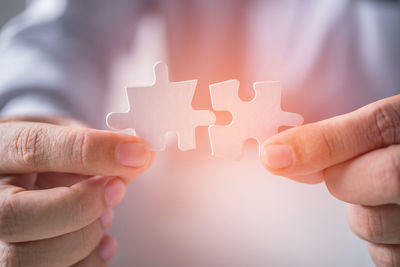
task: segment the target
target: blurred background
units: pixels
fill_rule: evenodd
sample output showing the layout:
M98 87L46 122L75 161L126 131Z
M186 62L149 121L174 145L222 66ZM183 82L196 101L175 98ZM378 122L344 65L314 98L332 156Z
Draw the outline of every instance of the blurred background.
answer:
M0 0L0 27L2 27L7 21L18 13L22 11L25 5L25 1L23 0Z
M166 267L178 266L203 267L324 266L328 267L345 266L373 266L368 254L366 243L356 237L349 229L346 218L346 205L331 196L323 184L312 186L297 183L271 175L264 170L259 162L256 143L248 143L249 151L240 163L210 157L208 141L200 140L199 151L180 152L176 148L176 140L172 137L166 151L159 153L155 164L148 172L128 186L127 196L115 210L116 217L110 233L119 241L119 249L111 266ZM300 113L309 121L328 117L349 111L393 92L377 86L370 90L358 85L361 81L350 72L359 62L340 52L357 43L348 20L340 18L352 18L353 2L344 0L320 1L316 0L309 11L311 15L303 17L302 3L313 1L258 1L249 9L246 40L250 40L246 58L240 66L245 74L242 78L230 71L228 64L214 64L217 56L233 47L241 49L233 38L227 46L217 26L233 28L239 32L239 28L224 23L214 24L207 20L195 26L204 27L202 35L193 35L194 42L187 44L193 46L184 53L186 44L176 43L168 47L168 30L162 18L152 15L143 17L137 26L132 50L115 64L112 77L110 94L106 98L106 111L124 112L128 106L124 89L129 86L144 85L152 82L152 65L157 60L169 61L172 70L181 70L172 74L172 80L200 79L200 90L207 93L209 81L215 82L230 78L240 78L245 98L251 96L251 84L257 80L284 80L283 105L289 111ZM25 0L0 0L0 26L23 9ZM214 19L219 19L220 14L214 11L214 1L199 1L199 5ZM325 35L320 28L330 17L339 16L339 22L333 25L329 36ZM373 5L362 6L360 14L370 22ZM299 19L302 30L290 31L292 17ZM183 30L178 19L170 28ZM379 77L375 81L383 87L382 82L389 80ZM331 40L330 46L323 46L325 39ZM365 32L369 34L374 27L365 27ZM162 1L167 9L172 1ZM104 123L104 114L98 114L99 119ZM366 69L363 64L357 75ZM216 29L217 34L211 33L210 28ZM280 46L279 42L286 43L288 47ZM199 53L189 53L196 48ZM286 20L276 14L285 15ZM337 34L342 28L345 33ZM363 3L374 1L357 1ZM201 97L209 97L203 93Z

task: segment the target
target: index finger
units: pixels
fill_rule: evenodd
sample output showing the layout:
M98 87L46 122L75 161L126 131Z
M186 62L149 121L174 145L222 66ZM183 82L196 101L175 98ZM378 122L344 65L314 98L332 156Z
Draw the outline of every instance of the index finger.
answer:
M149 147L143 140L135 136L107 131L84 128L73 128L43 123L19 122L9 122L0 124L0 173L5 174L29 173L34 172L62 172L106 176L119 176L129 180L145 170L151 163L154 156Z
M375 149L384 147L400 142L400 136L397 129L400 125L400 94L371 104L364 107L353 112L323 121L302 126L290 129L268 139L263 145L263 149L261 159L265 167L273 173L278 175L287 176L301 176L318 173L326 168L345 161Z

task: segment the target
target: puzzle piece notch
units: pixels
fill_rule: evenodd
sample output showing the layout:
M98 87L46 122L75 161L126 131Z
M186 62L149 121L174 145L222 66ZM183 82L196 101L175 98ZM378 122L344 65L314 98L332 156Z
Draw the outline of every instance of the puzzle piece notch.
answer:
M161 62L157 62L154 66L154 82L149 87L141 87L127 88L126 92L129 102L129 108L127 112L123 113L110 113L107 117L107 123L110 128L120 130L129 128L133 128L137 134L148 142L152 150L159 151L164 150L166 145L166 140L165 135L170 132L176 133L178 137L178 147L181 151L196 149L195 128L199 126L208 126L215 123L215 116L212 111L204 110L194 110L191 104L194 93L196 88L197 80L174 82L169 81L167 65Z
M215 110L228 111L232 114L233 120L228 126L214 125L209 127L209 133L212 152L214 156L239 160L243 155L243 146L246 141L250 139L255 139L259 145L259 153L261 150L261 144L269 137L277 133L279 126L297 126L303 124L303 117L297 114L282 111L280 106L281 94L281 86L279 82L258 82L254 83L255 96L252 100L247 102L243 101L239 98L239 89L240 83L236 80L230 80L210 85L210 93L212 101L212 105Z

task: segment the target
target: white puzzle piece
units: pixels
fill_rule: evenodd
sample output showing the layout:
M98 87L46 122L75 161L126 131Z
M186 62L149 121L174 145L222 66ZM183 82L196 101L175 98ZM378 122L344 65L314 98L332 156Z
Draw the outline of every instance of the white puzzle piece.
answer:
M152 150L159 151L164 150L166 145L165 134L169 132L175 132L178 137L178 146L181 151L196 149L195 128L199 126L209 126L215 122L215 114L211 111L203 110L199 111L192 108L192 99L196 88L197 80L193 80L177 82L169 82L168 69L166 64L159 62L154 65L154 83L148 87L141 87L127 88L126 92L130 107L126 113L109 113L107 117L107 124L110 128L119 130L131 128L135 130L136 134L148 142Z
M255 139L259 145L259 152L262 143L269 137L277 133L280 126L297 126L303 124L303 117L297 114L282 111L280 106L281 100L281 86L279 82L258 82L254 83L255 96L252 101L246 102L242 101L239 97L239 81L235 80L230 80L210 85L210 92L212 101L212 105L215 110L231 112L233 118L232 122L226 126L214 125L209 127L209 132L212 149L212 153L214 156L239 160L243 154L243 145L249 139Z

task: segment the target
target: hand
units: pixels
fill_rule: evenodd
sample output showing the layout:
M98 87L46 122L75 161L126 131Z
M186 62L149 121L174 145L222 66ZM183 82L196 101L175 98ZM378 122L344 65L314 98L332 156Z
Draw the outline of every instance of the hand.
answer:
M274 174L288 177L297 181L307 183L316 183L324 181L331 194L343 201L351 203L348 207L348 218L350 226L357 235L369 242L369 252L373 261L379 266L400 266L400 145L400 94L371 104L351 113L284 131L264 142L261 159L265 167Z
M106 266L116 249L116 242L109 236L104 234L112 223L112 207L121 201L125 193L125 183L130 181L148 168L155 157L144 141L134 136L86 128L76 121L51 117L38 117L34 118L11 118L0 120L0 266ZM27 119L35 121L43 121L62 124L64 125L22 121Z

